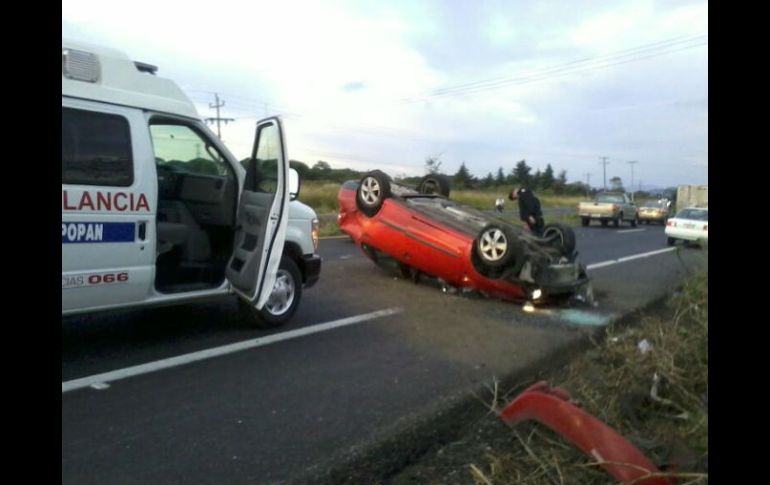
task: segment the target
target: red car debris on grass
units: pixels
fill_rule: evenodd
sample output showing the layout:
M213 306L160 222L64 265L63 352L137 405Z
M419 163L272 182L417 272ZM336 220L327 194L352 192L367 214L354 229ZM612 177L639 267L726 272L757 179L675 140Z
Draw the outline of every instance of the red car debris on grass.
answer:
M575 236L571 228L561 224L547 224L541 238L500 219L461 205L449 199L449 183L444 177L433 175L425 176L415 189L394 182L387 174L377 170L365 174L360 181L348 181L343 184L338 194L339 204L338 225L375 262L386 256L394 257L404 275L415 277L424 274L438 278L459 289L476 289L483 293L510 300L540 302L559 296L585 295L591 290L585 267L576 261Z

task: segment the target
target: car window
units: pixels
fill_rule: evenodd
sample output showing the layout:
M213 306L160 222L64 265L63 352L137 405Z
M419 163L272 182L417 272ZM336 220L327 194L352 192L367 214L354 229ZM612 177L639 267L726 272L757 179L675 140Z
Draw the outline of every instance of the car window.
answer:
M157 164L185 172L202 175L227 176L229 171L224 158L217 149L190 127L184 125L165 122L154 121L150 127L154 150Z
M685 209L680 211L676 218L695 220L702 221L708 221L708 211L696 209Z
M647 201L641 206L644 208L662 208L666 206L663 202L653 201Z
M598 196L597 197L597 202L604 203L617 203L621 204L625 202L623 196L619 195L600 195Z

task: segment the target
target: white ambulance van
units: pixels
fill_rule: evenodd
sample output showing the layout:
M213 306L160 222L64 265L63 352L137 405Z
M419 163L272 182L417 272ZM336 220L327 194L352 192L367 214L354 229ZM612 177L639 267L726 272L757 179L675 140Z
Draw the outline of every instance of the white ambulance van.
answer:
M236 293L248 318L258 326L276 326L287 322L295 312L304 288L314 285L320 275L321 259L318 255L318 220L313 209L295 200L299 190L299 174L289 167L281 121L274 117L257 122L254 147L246 170L201 120L193 104L175 83L157 76L155 66L133 61L119 51L62 40L62 315L113 309L179 303Z

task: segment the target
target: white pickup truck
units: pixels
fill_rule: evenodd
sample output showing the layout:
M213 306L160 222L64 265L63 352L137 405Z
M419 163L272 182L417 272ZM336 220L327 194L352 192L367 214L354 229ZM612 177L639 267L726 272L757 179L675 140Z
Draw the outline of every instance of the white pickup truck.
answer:
M632 227L636 227L639 219L638 210L635 204L626 193L607 193L598 193L594 201L582 202L578 203L578 215L581 219L582 226L588 226L592 220L599 220L602 226L606 226L612 220L614 227L618 227L622 222L626 221L630 223Z
M134 61L117 51L62 40L62 315L113 309L178 303L236 293L248 318L260 327L285 324L295 312L304 288L312 286L320 275L321 259L318 255L318 220L313 209L295 200L299 190L298 172L290 168L280 118L268 118L257 123L253 152L246 170L200 119L194 105L174 82L156 76L156 67Z

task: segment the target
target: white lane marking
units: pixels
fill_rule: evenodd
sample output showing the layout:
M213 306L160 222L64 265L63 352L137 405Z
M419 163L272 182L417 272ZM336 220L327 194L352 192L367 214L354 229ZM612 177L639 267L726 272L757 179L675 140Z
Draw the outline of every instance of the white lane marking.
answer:
M183 365L228 354L275 343L316 333L400 313L404 309L396 307L345 318L290 331L253 339L186 354L100 374L62 382L62 393L93 386L104 389L105 385L109 382Z
M598 263L595 263L587 266L588 270L596 269L637 259L653 256L658 254L662 254L668 252L675 251L677 248L665 248L658 250L629 256L620 258L615 260L610 260Z
M635 229L623 230L615 231L619 234L630 233L637 232L641 232L647 230L643 228L640 229Z

